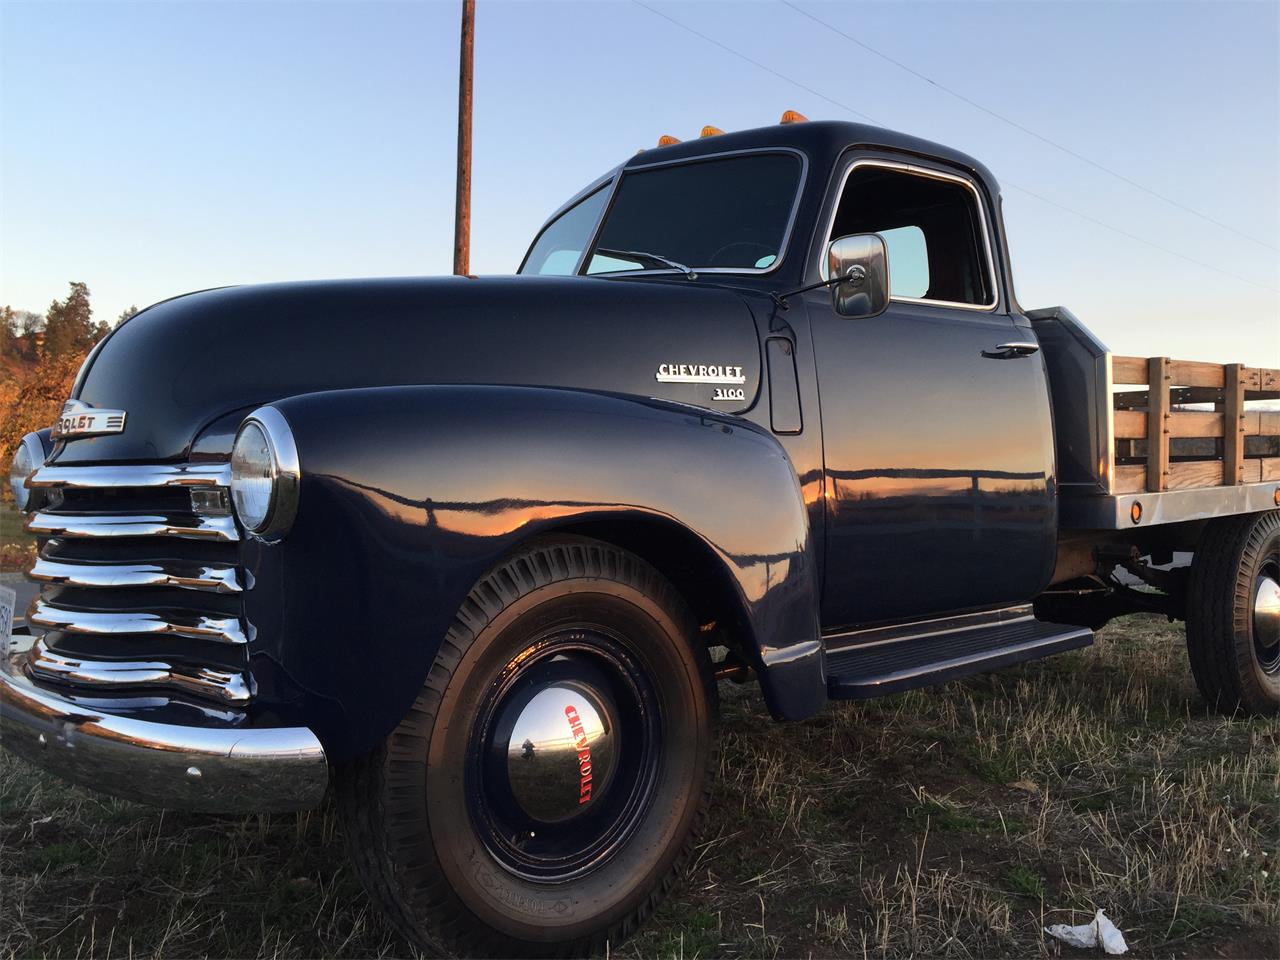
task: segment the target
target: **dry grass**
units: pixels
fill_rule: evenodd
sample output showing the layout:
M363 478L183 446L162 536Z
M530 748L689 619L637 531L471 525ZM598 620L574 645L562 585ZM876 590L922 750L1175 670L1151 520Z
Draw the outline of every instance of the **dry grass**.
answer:
M1104 632L1094 647L1053 660L887 700L838 705L803 726L770 726L754 694L727 702L720 818L727 832L706 847L690 887L621 953L636 956L1033 956L1060 952L1040 931L1049 922L1086 922L1099 907L1121 926L1137 956L1280 956L1280 857L1280 727L1272 720L1229 720L1206 713L1190 680L1181 628L1154 618L1129 618Z
M1050 922L1083 922L1100 906L1120 926L1137 956L1279 957L1280 727L1273 721L1223 719L1206 713L1191 687L1179 628L1151 618L1132 618L1108 629L1093 648L998 674L876 702L836 705L807 724L773 725L753 689L725 686L721 778L711 830L682 889L637 936L611 953L629 957L1027 957L1060 952L1039 930ZM347 869L332 810L291 817L230 819L163 813L68 788L7 757L0 762L0 953L6 956L403 956L409 949L378 917Z

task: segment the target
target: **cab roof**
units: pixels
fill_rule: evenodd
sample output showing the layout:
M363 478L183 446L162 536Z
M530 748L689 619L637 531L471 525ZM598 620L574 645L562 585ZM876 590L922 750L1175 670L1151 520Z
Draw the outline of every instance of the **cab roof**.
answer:
M669 145L645 149L622 164L620 169L625 171L643 167L654 163L695 158L732 151L777 147L798 150L806 154L814 168L825 169L834 165L847 150L857 148L890 150L943 161L971 172L982 181L993 196L999 193L998 184L989 170L977 159L947 146L888 129L845 121L807 121L783 123L740 131L704 136Z
M653 164L697 158L735 151L768 148L787 148L801 151L808 157L811 170L831 170L846 151L851 149L888 150L941 161L970 172L982 183L993 200L1000 195L998 183L988 168L975 158L948 146L877 126L841 121L814 121L804 120L716 134L644 149L594 180L567 200L548 217L547 224L622 172L643 168Z

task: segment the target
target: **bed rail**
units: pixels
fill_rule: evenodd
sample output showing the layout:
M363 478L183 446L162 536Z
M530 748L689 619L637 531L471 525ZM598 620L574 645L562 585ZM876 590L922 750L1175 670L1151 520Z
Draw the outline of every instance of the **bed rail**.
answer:
M1111 494L1154 493L1193 488L1235 486L1280 480L1280 407L1266 409L1258 402L1280 399L1280 369L1175 360L1165 357L1110 356L1115 466L1110 488Z

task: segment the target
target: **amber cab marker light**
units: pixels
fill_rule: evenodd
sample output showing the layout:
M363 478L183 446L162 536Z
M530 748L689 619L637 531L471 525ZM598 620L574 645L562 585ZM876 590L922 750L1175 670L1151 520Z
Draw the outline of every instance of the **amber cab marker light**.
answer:
M787 110L783 113L779 123L786 124L803 122L807 122L808 118L799 112L792 110Z
M660 147L677 144L681 142L680 139L670 135L661 135L657 145Z
M725 132L721 129L712 125L706 125L701 129L700 137L704 138L719 135Z
M1137 524L1141 521L1143 509L1141 503L1135 500L1131 506L1130 514L1132 523Z

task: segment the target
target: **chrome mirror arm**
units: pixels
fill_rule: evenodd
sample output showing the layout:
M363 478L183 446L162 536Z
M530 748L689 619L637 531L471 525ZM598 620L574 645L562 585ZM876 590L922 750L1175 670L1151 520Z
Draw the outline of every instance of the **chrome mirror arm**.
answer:
M856 286L861 284L865 278L865 271L861 266L853 265L845 277L837 276L782 293L770 292L769 295L775 306L782 310L789 310L790 308L787 298L816 289L832 286L837 283L848 282ZM858 271L862 272L858 275L854 275Z

